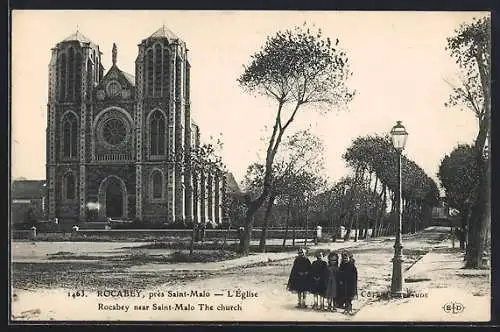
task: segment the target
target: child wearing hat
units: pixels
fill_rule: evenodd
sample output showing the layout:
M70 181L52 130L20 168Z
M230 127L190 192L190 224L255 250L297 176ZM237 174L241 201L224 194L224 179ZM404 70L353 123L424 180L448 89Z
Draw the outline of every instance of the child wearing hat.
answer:
M338 286L339 256L336 252L330 252L328 256L328 273L326 294L327 302L329 311L336 311L336 304L338 292Z
M316 260L311 265L311 272L310 291L314 296L314 300L313 309L317 309L324 310L325 308L324 302L325 298L327 285L328 270L327 263L323 259L323 253L320 251L316 251ZM321 298L321 304L318 303Z
M298 301L297 308L306 308L307 306L305 302L306 294L308 290L308 285L310 274L311 268L311 264L309 260L306 256L306 250L302 248L298 250L298 254L294 261L287 285L287 290L292 292L296 292L298 296Z
M355 264L355 260L352 254L345 251L342 254L342 260L340 264L339 271L339 292L341 303L345 310L345 313L352 313L352 301L357 295L357 284L358 278L357 269Z

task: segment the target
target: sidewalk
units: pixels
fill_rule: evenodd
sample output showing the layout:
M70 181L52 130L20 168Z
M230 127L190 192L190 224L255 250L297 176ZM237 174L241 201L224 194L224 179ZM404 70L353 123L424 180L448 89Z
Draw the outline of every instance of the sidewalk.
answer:
M127 269L128 272L145 272L149 271L162 272L213 272L226 270L240 267L244 267L273 261L279 261L293 258L297 255L295 251L291 252L269 253L258 253L230 260L215 262L184 263L162 264L148 264L133 266ZM343 242L321 243L311 246L309 250L338 250L356 247L370 243L365 241L361 241L355 242L351 241L349 242Z
M456 250L451 249L451 241L446 240L428 253L405 273L404 289L409 289L414 292L413 297L401 299L371 301L361 308L359 312L352 318L356 321L490 321L490 270L482 270L463 269L463 253ZM463 309L445 309L447 304L463 306Z

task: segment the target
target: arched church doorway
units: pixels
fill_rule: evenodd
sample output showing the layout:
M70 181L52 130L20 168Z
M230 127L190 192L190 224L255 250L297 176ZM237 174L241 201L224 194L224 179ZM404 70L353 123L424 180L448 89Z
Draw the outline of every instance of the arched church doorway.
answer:
M108 176L101 184L99 190L99 200L103 208L101 210L101 217L118 218L127 218L127 196L126 187L122 179L116 176Z
M119 181L115 178L111 178L108 182L106 186L106 216L113 218L118 218L122 217L123 213L123 195Z

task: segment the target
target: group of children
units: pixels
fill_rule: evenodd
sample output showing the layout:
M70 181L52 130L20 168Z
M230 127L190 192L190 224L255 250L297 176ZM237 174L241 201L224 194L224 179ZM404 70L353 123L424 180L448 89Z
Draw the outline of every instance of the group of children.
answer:
M307 257L305 249L299 249L298 255L294 262L287 285L287 290L298 293L298 308L307 308L305 301L307 292L314 295L313 309L332 311L337 311L337 307L345 310L344 313L352 313L352 301L357 295L357 270L355 265L355 261L351 253L343 251L340 256L341 260L339 265L339 254L335 252L330 252L327 257L328 263L323 259L323 253L320 251L316 252L316 260L311 263ZM325 307L325 298L327 301L327 307Z

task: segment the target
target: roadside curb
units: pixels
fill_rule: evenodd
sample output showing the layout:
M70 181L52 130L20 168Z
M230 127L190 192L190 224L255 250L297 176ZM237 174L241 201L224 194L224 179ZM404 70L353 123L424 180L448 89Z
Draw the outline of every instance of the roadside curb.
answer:
M416 261L405 271L403 272L406 274L410 274L414 268L414 267L419 265L425 258L427 256L432 253L435 253L436 248L438 248L448 241L448 239L444 239L444 240L429 248L429 250Z

